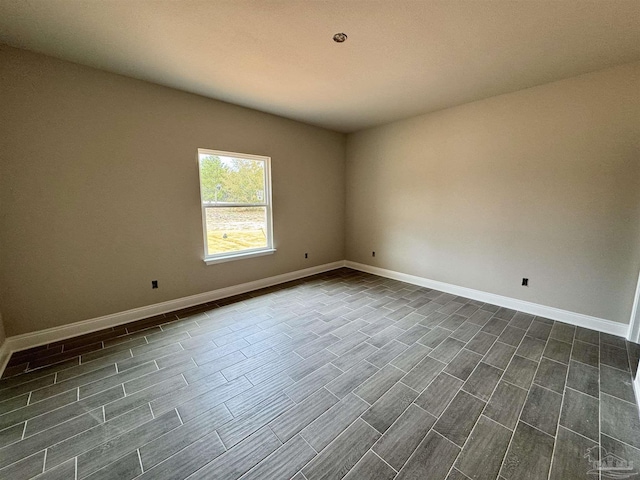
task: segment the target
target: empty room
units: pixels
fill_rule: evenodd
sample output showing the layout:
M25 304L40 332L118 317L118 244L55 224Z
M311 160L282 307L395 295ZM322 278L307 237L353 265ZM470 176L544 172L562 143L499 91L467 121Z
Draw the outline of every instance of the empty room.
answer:
M0 479L426 480L575 480L640 479L640 280L640 1L629 0L0 0Z

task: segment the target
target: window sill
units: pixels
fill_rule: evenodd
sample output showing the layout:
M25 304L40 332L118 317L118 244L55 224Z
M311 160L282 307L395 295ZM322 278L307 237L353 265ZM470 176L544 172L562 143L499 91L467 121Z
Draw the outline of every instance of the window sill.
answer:
M268 249L243 253L239 253L225 256L221 257L209 258L205 258L204 261L207 265L222 263L236 260L240 260L250 258L268 255L270 255L276 252L276 249Z

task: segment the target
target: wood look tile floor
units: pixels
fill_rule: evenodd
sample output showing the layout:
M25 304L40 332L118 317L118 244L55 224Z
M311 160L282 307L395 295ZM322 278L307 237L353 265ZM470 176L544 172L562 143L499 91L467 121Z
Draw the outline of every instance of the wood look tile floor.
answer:
M640 466L640 422L632 385L640 348L616 337L436 291L346 269L339 270L206 305L125 325L14 354L0 381L0 479L264 479L327 480L331 479L536 480L598 479L592 461L608 454Z

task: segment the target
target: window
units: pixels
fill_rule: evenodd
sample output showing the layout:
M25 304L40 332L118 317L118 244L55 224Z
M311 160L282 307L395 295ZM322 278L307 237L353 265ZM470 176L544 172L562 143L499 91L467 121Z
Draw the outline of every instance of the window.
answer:
M236 259L273 253L272 230L270 161L268 157L202 149L198 149L198 156L201 200L204 236L205 262L209 264Z

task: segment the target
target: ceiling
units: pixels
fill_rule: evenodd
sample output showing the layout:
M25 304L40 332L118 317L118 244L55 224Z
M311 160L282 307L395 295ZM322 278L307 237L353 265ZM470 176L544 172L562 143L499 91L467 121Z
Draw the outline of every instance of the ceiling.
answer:
M203 95L343 132L350 132L404 118L640 59L640 0L555 0L551 1L515 0L338 0L212 0L208 1L186 0L0 0L0 42L86 65ZM336 32L345 32L349 39L340 45L331 39Z

